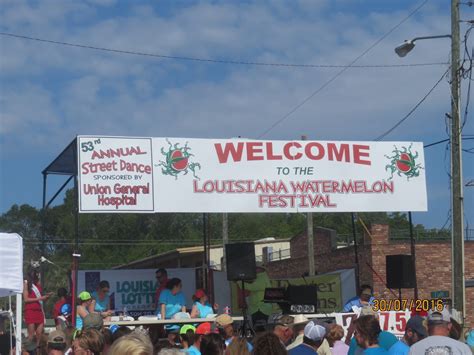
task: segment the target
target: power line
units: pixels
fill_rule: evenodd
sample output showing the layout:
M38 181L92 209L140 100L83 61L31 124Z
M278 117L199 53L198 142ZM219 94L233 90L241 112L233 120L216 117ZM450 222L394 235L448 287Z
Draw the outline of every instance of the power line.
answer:
M423 149L424 148L427 148L433 146L450 141L449 137L448 139L445 139L431 143L424 145ZM465 140L470 140L474 139L474 137L466 137L463 135L462 139Z
M152 57L164 59L201 62L213 64L225 64L236 65L259 66L281 67L296 68L345 68L349 67L356 68L389 68L412 67L435 66L446 65L450 63L438 62L424 63L402 64L379 64L357 65L342 65L320 64L281 63L233 60L218 59L183 56L175 56L152 53L134 51L102 47L83 44L59 41L4 32L0 32L0 35L10 37L52 44L107 52L123 54Z
M406 21L423 7L429 0L425 0L397 24L393 27L370 46L346 66L339 71L312 93L275 122L267 129L256 138L261 138L271 131L271 130L284 121L306 103L323 90L345 72L349 68L351 67L361 58L376 46Z
M434 85L424 96L408 113L393 126L388 130L376 138L375 137L375 141L379 141L381 140L392 132L411 116L414 111L419 107L441 82L448 72L450 68L449 67L437 81Z

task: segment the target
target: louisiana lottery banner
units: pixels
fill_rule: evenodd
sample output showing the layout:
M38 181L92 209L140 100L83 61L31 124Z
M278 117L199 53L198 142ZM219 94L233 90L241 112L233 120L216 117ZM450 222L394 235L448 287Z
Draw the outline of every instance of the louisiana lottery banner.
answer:
M118 270L81 270L78 274L78 290L81 291L85 290L91 292L97 290L100 281L104 280L108 281L110 286L109 299L111 309L117 312L121 312L126 308L128 313L134 317L147 314L156 314L156 302L155 298L157 285L155 274L156 269L130 269L128 270L120 269ZM183 292L190 307L191 304L191 296L194 292L195 288L195 269L168 269L168 278L177 277L182 280L183 288Z
M246 212L322 212L427 211L427 204L424 154L421 142L296 141L267 141L240 139L147 138L125 137L102 137L80 136L77 141L79 154L78 165L80 189L79 200L80 212Z

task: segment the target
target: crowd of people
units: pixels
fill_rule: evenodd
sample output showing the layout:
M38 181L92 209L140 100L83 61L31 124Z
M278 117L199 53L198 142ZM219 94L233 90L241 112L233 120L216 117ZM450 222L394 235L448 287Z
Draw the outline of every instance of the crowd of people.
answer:
M53 309L53 315L56 321L56 330L44 334L45 315L42 303L54 295L50 293L43 294L37 270L31 270L25 283L24 297L25 307L24 319L27 326L27 336L22 342L22 355L102 354L145 355L151 354L230 355L277 355L281 354L298 355L314 354L325 355L354 355L455 354L470 355L474 344L474 331L466 334L466 342L459 341L461 334L449 309L445 307L441 312L432 311L424 316L414 315L407 322L404 336L399 340L391 333L381 329L378 314L371 306L372 290L369 285L362 285L358 296L346 303L347 312L359 309L357 318L352 320L346 332L339 324L310 319L303 315L281 315L264 328L259 328L254 337L242 337L237 322L228 314L215 314L219 307L215 304L211 305L204 289L197 289L193 296L193 304L188 314L180 278L168 279L166 270L160 269L156 271L157 287L155 299L157 318L165 319L190 318L189 324L172 324L164 327L158 324L134 327L112 325L107 327L103 324L115 313L110 308L109 296L110 286L106 280L101 281L94 292L81 291L77 301L75 327L71 321L71 300L66 289L60 288L57 292L57 300ZM210 317L209 322L191 321L191 319Z

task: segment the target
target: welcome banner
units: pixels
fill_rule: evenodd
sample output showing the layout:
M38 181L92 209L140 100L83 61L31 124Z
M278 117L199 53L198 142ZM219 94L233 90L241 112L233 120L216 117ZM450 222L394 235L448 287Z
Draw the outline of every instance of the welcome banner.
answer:
M427 203L424 154L421 142L294 141L268 141L236 139L151 138L79 136L78 141L78 173L80 187L79 200L80 212L132 212L136 213L177 212L287 212L427 211Z

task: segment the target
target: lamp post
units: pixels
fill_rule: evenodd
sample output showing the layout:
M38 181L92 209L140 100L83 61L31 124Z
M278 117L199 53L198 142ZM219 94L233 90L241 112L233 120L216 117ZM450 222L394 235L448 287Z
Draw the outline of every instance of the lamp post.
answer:
M415 41L427 39L446 38L451 38L451 132L450 136L451 150L451 179L452 201L452 288L453 307L464 317L465 305L464 253L463 204L462 161L460 111L460 77L459 73L460 63L460 41L459 0L451 0L451 34L435 36L419 37L407 41L395 48L395 52L401 57L406 56L415 46Z

